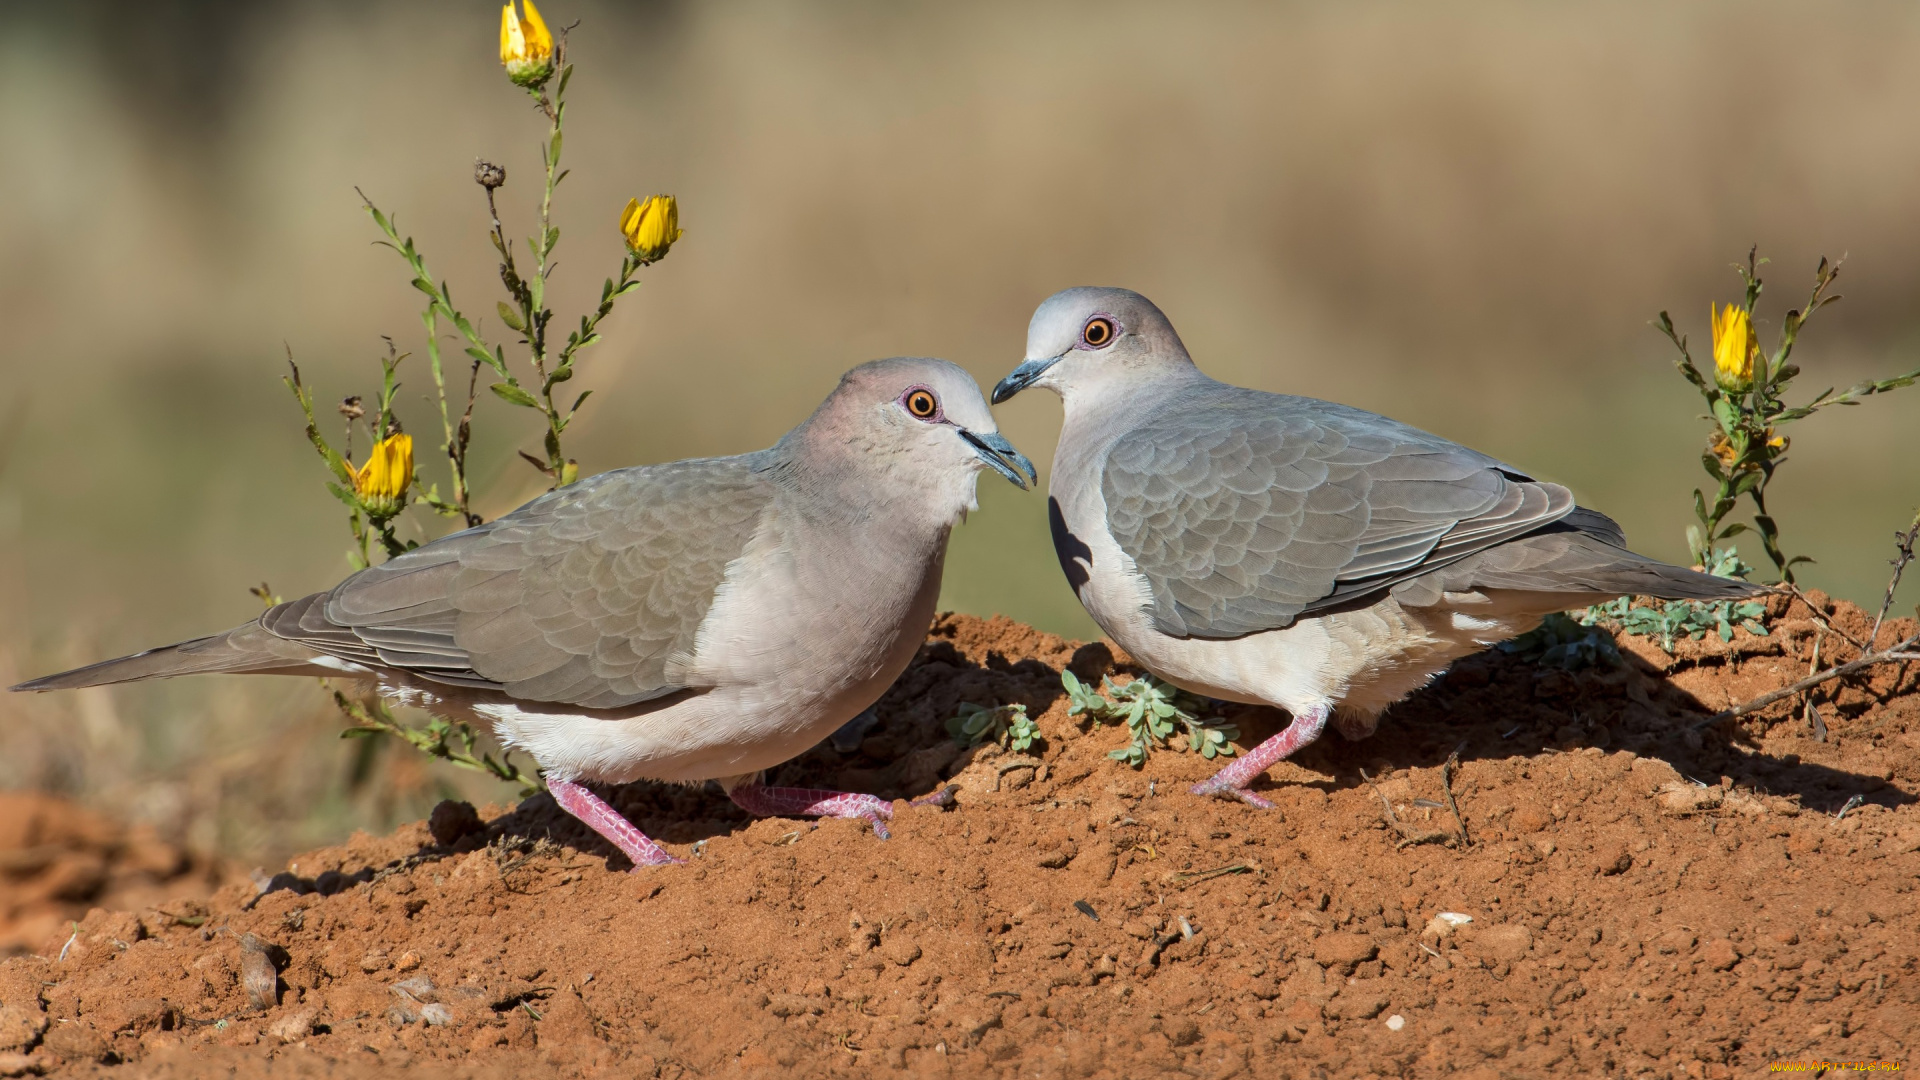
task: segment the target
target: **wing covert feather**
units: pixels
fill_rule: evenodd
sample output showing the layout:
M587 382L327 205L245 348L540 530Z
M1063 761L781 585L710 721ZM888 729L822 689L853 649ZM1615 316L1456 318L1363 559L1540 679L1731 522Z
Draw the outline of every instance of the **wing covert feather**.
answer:
M1121 436L1106 453L1101 478L1109 532L1145 578L1153 598L1150 613L1161 632L1184 637L1225 638L1284 627L1303 615L1352 602L1555 521L1575 509L1570 493L1558 485L1535 482L1493 458L1383 417L1328 403L1213 384L1161 403L1162 417Z
M744 549L774 499L774 486L746 457L686 461L603 473L549 494L495 521L436 541L354 576L330 591L275 609L266 622L272 632L358 663L407 669L433 681L497 688L518 699L601 708L620 707L686 689L681 678L698 631L731 562Z

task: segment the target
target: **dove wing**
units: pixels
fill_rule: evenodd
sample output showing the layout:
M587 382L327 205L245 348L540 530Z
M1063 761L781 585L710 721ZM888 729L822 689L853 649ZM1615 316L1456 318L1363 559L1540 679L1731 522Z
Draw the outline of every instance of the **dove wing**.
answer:
M1381 416L1335 404L1216 385L1165 403L1161 417L1120 437L1106 454L1101 477L1108 530L1151 587L1151 616L1161 632L1180 637L1229 638L1287 626L1301 616L1373 598L1402 582L1554 522L1574 511L1572 494L1558 485L1536 482L1493 458Z
M279 606L262 620L269 631L344 660L407 671L438 683L497 689L516 699L597 708L622 707L682 690L696 635L732 560L743 551L774 498L774 488L748 455L616 470L577 482L484 525L443 538L350 577L332 590Z

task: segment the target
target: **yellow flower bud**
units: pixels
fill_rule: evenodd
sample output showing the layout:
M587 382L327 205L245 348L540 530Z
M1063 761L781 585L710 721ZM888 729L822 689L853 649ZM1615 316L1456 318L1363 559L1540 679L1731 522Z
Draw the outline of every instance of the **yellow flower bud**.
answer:
M524 19L517 15L511 0L503 7L501 24L500 57L513 83L524 87L535 88L545 83L553 75L555 49L553 38L532 0L521 0L525 13Z
M404 434L395 434L379 442L371 449L367 462L356 471L354 477L354 489L370 512L378 516L393 516L400 508L413 476L413 450L411 436Z
M620 229L629 247L643 265L653 263L664 257L683 232L678 226L677 202L672 195L653 195L646 200L630 199L620 218Z
M1734 393L1743 392L1752 385L1754 365L1758 352L1757 337L1746 309L1729 304L1721 311L1710 305L1716 383L1724 390Z

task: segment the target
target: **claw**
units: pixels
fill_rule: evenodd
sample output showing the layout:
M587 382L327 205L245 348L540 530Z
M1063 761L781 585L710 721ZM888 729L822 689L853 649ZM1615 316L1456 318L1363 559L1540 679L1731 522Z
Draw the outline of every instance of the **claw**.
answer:
M1259 809L1274 809L1274 803L1246 788L1238 788L1211 780L1196 784L1190 789L1193 794L1202 796L1213 795L1237 800Z
M944 809L955 805L959 786L955 784L948 784L937 791L910 801L909 806L914 807L933 807Z
M872 795L794 788L768 787L753 782L733 788L728 794L731 800L755 816L775 816L792 815L865 820L871 825L876 836L885 841L890 835L884 823L893 816L893 805Z

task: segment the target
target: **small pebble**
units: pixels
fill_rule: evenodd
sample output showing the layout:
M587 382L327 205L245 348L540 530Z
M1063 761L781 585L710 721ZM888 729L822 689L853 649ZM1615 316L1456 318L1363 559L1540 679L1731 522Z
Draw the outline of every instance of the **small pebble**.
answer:
M279 1019L269 1026L267 1034L271 1037L285 1043L297 1042L308 1037L311 1033L318 1014L318 1008L310 1007L299 1010Z
M1401 1030L1405 1027L1407 1022L1404 1016L1397 1013L1389 1016L1385 1022L1389 1030L1397 1032Z
M420 1011L420 1019L430 1026L444 1026L450 1024L453 1019L452 1011L447 1005L439 1003L432 1003L422 1007Z

